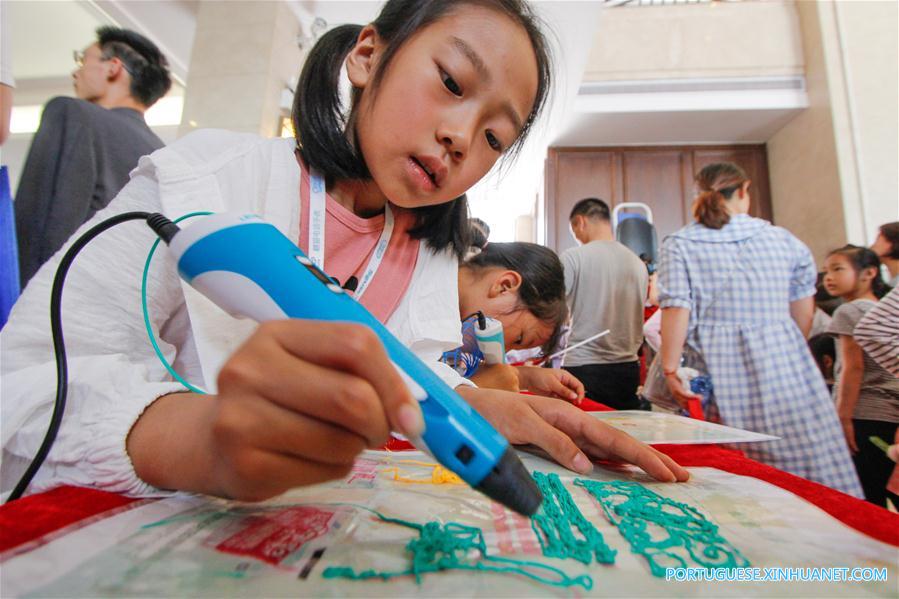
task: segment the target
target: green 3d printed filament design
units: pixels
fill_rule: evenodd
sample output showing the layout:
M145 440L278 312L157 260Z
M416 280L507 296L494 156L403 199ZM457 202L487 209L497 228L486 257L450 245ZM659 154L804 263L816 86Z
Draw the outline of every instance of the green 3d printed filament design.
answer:
M630 544L633 552L645 557L654 576L663 577L667 567L688 567L729 568L750 566L749 561L718 532L718 527L693 507L659 495L638 483L630 482L603 482L581 479L575 479L574 484L585 488L601 505L606 516Z
M560 569L541 563L511 559L488 555L481 529L451 522L442 525L437 522L429 522L423 525L386 516L362 506L355 506L373 512L380 520L414 529L419 532L418 538L410 540L406 547L412 558L411 567L407 570L391 572L379 572L371 569L358 572L348 567L328 567L323 573L324 578L345 578L355 580L378 578L386 580L402 576L413 575L419 584L423 574L447 570L473 570L519 574L544 584L563 587L581 586L585 589L592 589L593 580L585 575L572 578ZM475 549L481 559L470 561L469 556Z
M544 556L565 559L574 559L588 565L595 559L597 563L613 564L615 560L616 551L607 546L602 535L585 517L578 508L570 494L564 487L558 475L541 473L534 471L533 476L544 497L540 510L531 519L531 525L539 541ZM573 528L580 532L580 539L575 535Z

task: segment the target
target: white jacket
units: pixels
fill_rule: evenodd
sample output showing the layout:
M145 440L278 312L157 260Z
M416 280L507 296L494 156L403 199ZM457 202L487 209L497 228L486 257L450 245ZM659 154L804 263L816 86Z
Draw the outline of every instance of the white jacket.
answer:
M145 259L155 236L145 224L137 221L116 226L91 242L76 258L64 286L62 318L69 369L68 403L63 424L51 453L28 490L32 493L66 483L139 496L165 495L136 477L125 448L126 437L139 416L156 398L181 389L158 361L147 338L141 314L140 284ZM129 211L162 212L172 219L195 210L255 212L294 240L300 236L299 168L293 154L293 141L205 129L191 134L141 160L129 183L107 207L78 230L72 241L93 225L113 215ZM30 280L0 337L0 399L3 457L0 467L0 491L7 495L35 453L47 429L55 395L56 380L49 319L49 301L52 279L67 245ZM189 287L181 284L172 259L161 245L154 258L148 284L150 319L164 353L184 379L214 393L216 376L225 359L255 330L255 323L233 319ZM458 312L457 262L450 252L434 253L422 242L410 287L386 325L404 343L429 364L453 387L467 382L448 367L435 361L442 352L462 345Z

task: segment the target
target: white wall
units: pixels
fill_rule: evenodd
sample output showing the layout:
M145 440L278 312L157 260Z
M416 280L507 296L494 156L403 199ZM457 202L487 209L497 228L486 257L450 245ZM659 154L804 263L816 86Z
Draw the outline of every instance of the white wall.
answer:
M645 79L667 79L721 77L742 77L802 74L803 58L797 17L793 1L787 0L770 0L762 2L715 2L702 4L616 7L604 10L593 40L593 46L584 76L584 82Z
M869 1L835 2L826 7L834 11L843 68L843 79L849 134L845 150L852 153L859 201L849 209L860 210L860 230L848 231L851 242L870 243L875 238L878 225L899 219L899 124L899 42L897 35L897 21L899 17L899 4L894 1Z
M254 133L270 137L279 135L280 102L281 93L298 75L303 59L297 44L300 24L295 15L284 2L201 2L196 19L196 30L192 52L180 133L184 134L195 128L217 128Z
M822 34L818 19L819 5L814 2L803 2L797 6L802 26L802 38L805 50L807 91L809 106L773 136L767 144L773 215L776 223L789 229L809 246L819 266L828 251L846 243L846 235L833 113Z
M793 231L810 246L819 263L829 250L847 243L866 245L872 242L880 223L899 220L899 155L897 151L897 131L899 127L899 96L897 92L897 74L899 67L896 30L897 6L895 2L858 1L854 2L802 2L797 5L806 55L809 107L771 138L768 144L773 204L775 220Z

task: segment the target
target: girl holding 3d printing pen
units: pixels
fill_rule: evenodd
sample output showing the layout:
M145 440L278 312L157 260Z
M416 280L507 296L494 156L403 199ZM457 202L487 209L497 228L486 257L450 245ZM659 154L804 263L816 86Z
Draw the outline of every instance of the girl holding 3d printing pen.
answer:
M562 264L555 252L536 243L488 243L483 249L460 264L458 277L459 287L460 315L463 319L477 312L501 322L506 351L540 347L546 356L557 346L561 330L568 317ZM516 391L523 389L536 394L578 403L584 398L584 385L566 370L539 367L481 363L470 377L478 386ZM461 350L470 349L473 340L465 339ZM462 333L479 325L472 319Z
M668 457L589 417L565 402L474 388L436 358L459 343L457 260L466 250L467 208L463 195L504 155L514 154L543 106L551 75L545 42L527 6L519 1L390 0L372 25L338 27L321 38L303 66L294 111L297 142L216 131L198 131L142 160L130 183L87 227L114 214L137 209L177 216L199 210L253 212L276 226L351 291L394 335L430 365L513 444L537 444L566 467L586 473L592 457L632 461L661 481L686 480L688 474ZM373 333L362 326L295 319L259 324L230 319L196 293L179 285L172 258L163 251L150 266L148 308L164 354L188 381L203 382L209 395L189 393L169 376L153 354L140 318L140 275L152 233L125 226L112 229L92 242L73 266L62 304L70 362L69 405L55 444L29 492L69 483L136 495L158 495L172 489L257 501L294 487L344 476L362 449L382 445L391 429L415 437L423 427L421 412ZM52 401L54 364L46 313L51 282L60 253L30 282L2 334L2 491L8 492L39 445ZM345 114L338 95L339 72L344 63L352 86L352 106Z

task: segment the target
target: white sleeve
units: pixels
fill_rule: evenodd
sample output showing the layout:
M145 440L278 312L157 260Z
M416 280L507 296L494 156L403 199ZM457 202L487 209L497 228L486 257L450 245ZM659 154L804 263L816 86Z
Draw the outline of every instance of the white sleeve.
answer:
M29 489L30 493L67 483L137 496L151 496L165 493L144 483L136 475L126 450L126 437L139 416L156 398L184 388L172 380L156 357L148 339L141 313L141 278L144 262L155 235L141 220L117 225L90 242L74 261L63 289L62 324L68 361L69 384L66 410L56 442ZM136 210L159 211L158 187L149 161L106 208L94 216L30 281L16 305L0 337L2 356L2 434L3 460L0 469L0 491L8 493L40 445L46 431L54 401L56 385L55 364L49 325L50 288L58 265L69 244L90 227L115 214ZM170 361L187 370L188 381L195 373L196 356L175 264L162 245L152 264L148 284L149 310L154 331L164 331L159 345Z

